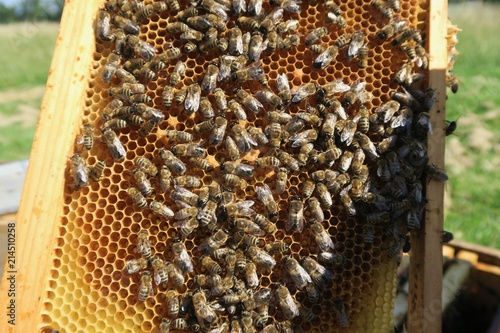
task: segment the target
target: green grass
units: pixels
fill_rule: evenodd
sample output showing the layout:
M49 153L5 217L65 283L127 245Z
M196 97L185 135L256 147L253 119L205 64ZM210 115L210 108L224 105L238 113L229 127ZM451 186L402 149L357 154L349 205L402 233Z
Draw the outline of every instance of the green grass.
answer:
M0 111L5 115L10 115L0 127L0 152L0 162L13 161L27 158L30 152L35 130L38 112L41 102L41 98L37 97L29 100L21 100L0 104Z
M48 74L57 36L58 25L53 23L33 22L0 25L0 48L2 51L0 54L0 63L3 64L0 74L0 90L31 87L45 84Z
M458 140L461 148L458 152L450 151L452 158L447 158L447 169L450 175L448 189L451 194L451 205L445 213L445 229L453 232L456 238L475 243L500 249L500 206L497 202L500 198L500 159L496 158L499 152L500 136L500 55L500 40L497 35L499 26L496 19L500 13L500 6L475 4L465 4L463 5L451 5L449 9L450 19L463 30L458 36L459 40L457 47L461 54L456 57L455 72L460 81L459 92L454 95L450 93L447 104L448 119L460 118L458 122L457 137L447 140ZM487 117L488 113L493 117Z

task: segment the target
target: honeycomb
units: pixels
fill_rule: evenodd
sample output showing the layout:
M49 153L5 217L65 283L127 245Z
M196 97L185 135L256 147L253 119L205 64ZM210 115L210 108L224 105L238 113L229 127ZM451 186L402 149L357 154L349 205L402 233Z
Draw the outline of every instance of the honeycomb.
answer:
M159 155L160 149L172 150L178 142L165 137L166 130L175 130L194 134L194 142L202 143L213 171L204 171L191 164L188 157L180 157L187 166L186 175L198 176L203 187L218 182L223 186L221 164L230 159L224 144L217 146L208 144L210 132L196 134L194 127L206 119L199 111L189 115L174 101L169 111L165 109L162 94L179 59L186 65L185 75L175 89L202 82L209 65L218 61L223 52L217 49L204 53L184 51L178 59L165 62L166 67L155 71L156 77L149 80L140 78L151 101L146 104L162 111L164 117L151 132L141 136L140 131L144 124L128 126L114 130L127 152L122 160L114 160L99 131L106 126L103 111L111 100L110 87L120 87L121 80L114 76L109 84L103 81L102 72L115 48L115 41L106 41L96 38L94 62L90 71L86 102L82 117L82 128L89 123L96 133L93 146L88 151L76 144L75 150L91 168L103 160L105 165L101 179L75 189L74 179L68 177L65 189L64 210L42 316L44 333L53 329L63 332L157 332L163 318L167 318L166 291L175 289L181 299L198 288L195 279L198 274L209 274L200 262L202 244L213 232L201 227L181 239L195 265L193 273L185 274L185 283L175 287L171 278L167 285L153 285L153 295L148 295L144 302L139 300L141 280L147 270L153 272L151 265L140 272L131 274L124 272L128 261L141 258L136 243L140 230L146 230L154 254L169 261L173 260L172 245L181 236L176 219L160 216L148 208L140 209L128 194L129 188L137 185L134 175L136 157L147 157L159 168L164 163ZM334 277L326 288L321 288L318 302L311 301L305 291L297 288L282 264L284 257L316 257L320 252L308 224L313 219L308 209L304 210L305 226L302 232L287 229L290 202L303 194L305 183L311 179L312 172L327 168L314 162L300 167L299 171L289 171L284 193L276 194L276 171L272 168L255 168L255 176L246 179L246 187L234 188L236 201L252 200L257 213L267 215L266 209L256 194L256 188L269 184L278 207L278 216L272 220L276 227L275 231L258 236L258 247L262 249L276 241L288 244L287 252L272 255L278 264L271 271L257 267L259 282L256 291L268 288L274 291L269 306L268 325L275 321L284 322L286 318L274 294L277 287L284 284L301 308L311 311L313 318L309 321L303 314L292 319L293 330L317 331L385 332L392 329L392 311L395 294L397 258L402 247L390 235L395 229L403 235L407 232L405 220L400 218L393 223L374 223L372 245L365 244L366 206L354 201L358 214L350 213L338 194L332 196L333 206L323 210L325 218L322 224L335 245L331 252L346 259L342 264L324 264ZM409 57L389 40L382 41L375 35L390 22L370 1L344 1L337 1L345 21L345 27L325 23L327 12L324 2L302 1L299 13L284 12L283 20L298 19L297 33L301 41L287 50L263 51L260 61L268 83L267 88L277 94L277 78L283 73L288 77L292 92L309 82L321 87L338 80L351 86L357 82L366 82L365 90L373 96L363 104L371 112L391 99L391 93L402 90L393 78ZM357 59L347 60L344 47L332 62L323 69L313 67L316 55L303 42L312 29L327 26L328 32L316 43L326 47L333 45L344 34L363 30L368 48L367 67L360 68ZM152 46L161 54L171 49L185 47L178 34L167 32L167 25L177 21L176 13L168 0L169 10L152 13L141 21L138 37ZM400 2L400 11L393 15L420 31L424 40L426 36L429 2L412 0ZM238 120L233 113L227 113L228 123L237 122L245 128L250 125L263 130L269 125L268 109L257 112L246 112L247 120ZM147 197L148 204L153 200L163 203L175 212L181 210L171 197L172 188L162 192L157 180L149 176L154 192ZM235 83L230 80L219 85L231 99L237 86L252 94L263 88L258 81ZM237 162L252 164L257 158L274 155L269 146L260 145L246 153L242 153ZM284 112L293 116L316 104L313 96L287 106ZM377 159L366 158L370 180L376 186L380 184L377 174ZM348 319L347 328L341 328L340 318L332 311L339 300L343 303ZM244 309L238 307L234 316L220 311L218 321L211 328L227 323L234 317L241 318ZM229 38L229 30L236 25L236 16L231 14L226 24L227 31L219 32L219 37ZM359 113L359 103L346 107L348 121ZM218 222L219 228L232 234L232 224L222 219ZM299 150L282 141L279 148L296 155ZM378 144L385 138L371 131L367 133L374 143ZM266 1L262 9L267 15L275 7ZM222 303L222 299L208 294L208 301ZM215 106L213 95L203 91L200 96L208 97ZM414 173L417 181L423 173L420 169ZM180 1L181 10L188 6L187 1ZM340 162L335 162L330 169L338 170ZM340 143L339 147L349 151L347 145ZM230 136L231 130L229 125L225 134ZM425 89L425 79L419 89ZM342 101L342 93L335 95ZM117 1L107 1L108 6Z

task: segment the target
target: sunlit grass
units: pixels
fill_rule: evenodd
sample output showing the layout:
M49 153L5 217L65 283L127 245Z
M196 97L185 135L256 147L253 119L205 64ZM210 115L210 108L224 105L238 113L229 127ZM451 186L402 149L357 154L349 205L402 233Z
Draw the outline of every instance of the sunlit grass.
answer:
M448 189L451 193L451 206L445 214L445 228L453 232L456 238L491 247L500 248L500 206L497 202L500 198L500 161L499 157L500 136L500 59L498 55L500 51L499 26L496 19L500 13L500 6L477 3L471 3L460 5L450 5L449 15L453 23L457 25L463 30L459 35L459 44L457 45L460 55L456 58L455 71L460 81L459 92L454 95L450 93L447 104L448 119L458 119L457 137L447 140L457 140L461 146L458 153L447 159L447 169L450 175Z
M0 73L0 90L31 87L45 84L47 79L53 52L57 36L58 24L54 23L34 22L27 22L5 25L0 25L0 58L0 62L2 66Z

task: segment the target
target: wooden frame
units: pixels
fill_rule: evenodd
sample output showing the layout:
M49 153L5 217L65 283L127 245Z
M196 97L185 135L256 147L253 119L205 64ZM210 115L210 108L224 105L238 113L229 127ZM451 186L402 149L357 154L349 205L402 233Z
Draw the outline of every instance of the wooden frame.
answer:
M78 128L71 125L79 122L84 101L88 75L93 60L92 56L95 46L92 26L81 22L92 22L94 10L101 0L66 1L59 32L33 145L30 162L16 223L16 326L9 325L5 310L0 312L0 328L2 332L39 332L38 320L31 320L41 313L50 268L54 245L57 240L58 228L53 226L58 223L62 214L63 191L67 163ZM441 236L443 216L443 185L432 181L427 188L429 204L424 228L413 235L412 284L410 288L410 314L408 326L410 332L431 332L441 332ZM447 1L430 1L429 51L433 56L430 62L430 86L436 88L437 102L432 111L434 133L429 139L430 162L442 168L444 160L444 121L446 50L446 29ZM8 282L3 278L0 287L0 303L3 307L11 301L7 294ZM437 300L439 304L439 311L433 311ZM432 313L431 319L426 314L430 309ZM11 271L6 266L5 272Z
M442 332L442 307L441 303L442 277L442 245L444 184L432 179L427 185L427 192L426 197L428 201L426 211L425 222L422 228L413 232L411 237L412 251L410 266L409 311L407 325L409 333L424 332ZM429 64L429 86L435 89L436 102L430 113L433 132L428 139L428 147L429 163L435 165L440 168L444 168L444 158L445 136L444 128L445 120L446 86L445 76L448 61L446 44L448 2L441 0L431 0L429 10L428 51L431 56Z

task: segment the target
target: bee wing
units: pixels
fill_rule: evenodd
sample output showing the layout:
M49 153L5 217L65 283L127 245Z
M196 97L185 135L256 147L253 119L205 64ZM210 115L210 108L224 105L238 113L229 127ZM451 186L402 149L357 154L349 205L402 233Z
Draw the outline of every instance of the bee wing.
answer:
M285 2L285 4L282 8L288 12L291 13L297 13L300 11L300 7L301 1L299 0L291 0L293 1L289 1Z
M189 255L186 250L184 250L180 252L178 263L182 263L179 266L183 272L189 272L187 273L193 272L194 268L193 269L193 264Z
M341 142L345 142L348 146L349 145L352 143L353 136L355 132L356 128L356 126L345 126L341 134Z
M147 60L152 60L154 57L155 53L156 53L159 51L150 44L148 42L142 41L140 49L138 50L138 54L142 57Z
M192 29L188 29L188 30L181 34L180 37L183 40L190 40L201 41L203 38L203 34L196 30Z
M268 185L266 184L263 185L265 186L257 186L256 189L257 194L259 198L262 202L265 202L273 198L272 195L272 193Z
M175 200L175 202L180 208L181 209L188 208L192 207L192 206L188 204L183 201L179 200Z
M248 209L254 205L254 201L252 200L243 200L245 201L240 201L236 203L237 208L238 210L243 209Z
M373 99L373 94L367 91L361 91L357 96L358 99L361 104L367 103Z
M390 123L391 128L395 128L399 127L408 128L411 126L412 122L412 121L411 117L409 117L404 113L400 113L399 115L392 119L391 124Z
M254 146L258 146L258 144L254 138L246 131L246 130L242 132L242 135L247 142Z
M154 272L154 281L156 286L160 285L161 281L161 277L158 271L158 270L155 269ZM151 296L155 293L153 293L153 289L150 290L150 294Z
M282 19L284 11L282 8L275 8L270 14L266 16L266 19L270 19L275 25Z
M208 11L220 17L222 20L227 21L229 18L227 11L230 9L220 3L214 2L212 6L211 5Z
M238 53L238 54L242 54L244 53L243 48L243 41L242 36L239 36L236 41L236 49Z
M345 111L344 107L340 104L336 107L335 111L340 118L344 120L347 120L347 113Z
M250 177L252 176L254 171L254 167L250 165L242 163L240 163L237 168L238 168L238 172L246 176Z
M232 2L232 6L233 10L236 14L240 14L247 11L246 7L246 3L245 0L233 0Z
M328 65L330 64L333 59L331 52L327 49L318 55L314 61L314 65L317 67L324 68Z
M225 80L229 77L231 73L230 66L231 62L235 60L236 58L237 57L226 55L225 56L221 56L220 61L220 65L219 72L217 77L217 81L221 81Z
M334 245L332 238L328 235L326 231L322 231L317 237L318 237L318 243L322 251L325 252L329 250L329 249L333 249L335 248Z
M283 74L278 75L277 80L277 85L278 91L283 92L281 91L286 91L290 90L289 82L287 77L285 73L281 73Z
M332 83L326 84L332 88L330 88L333 94L336 93L342 92L346 92L350 90L350 86L344 83L343 82L343 81L339 79ZM329 89L324 88L327 90Z
M185 101L185 109L189 111L195 112L199 109L200 95L199 93L195 92L194 93L192 88L187 90L187 95Z
M295 316L293 317L299 316L300 314L297 304L294 301L291 295L292 294L288 294L285 300L285 303L288 307L294 314Z
M258 16L262 11L262 7L263 1L257 0L250 0L248 4L248 12L250 13L254 13Z

